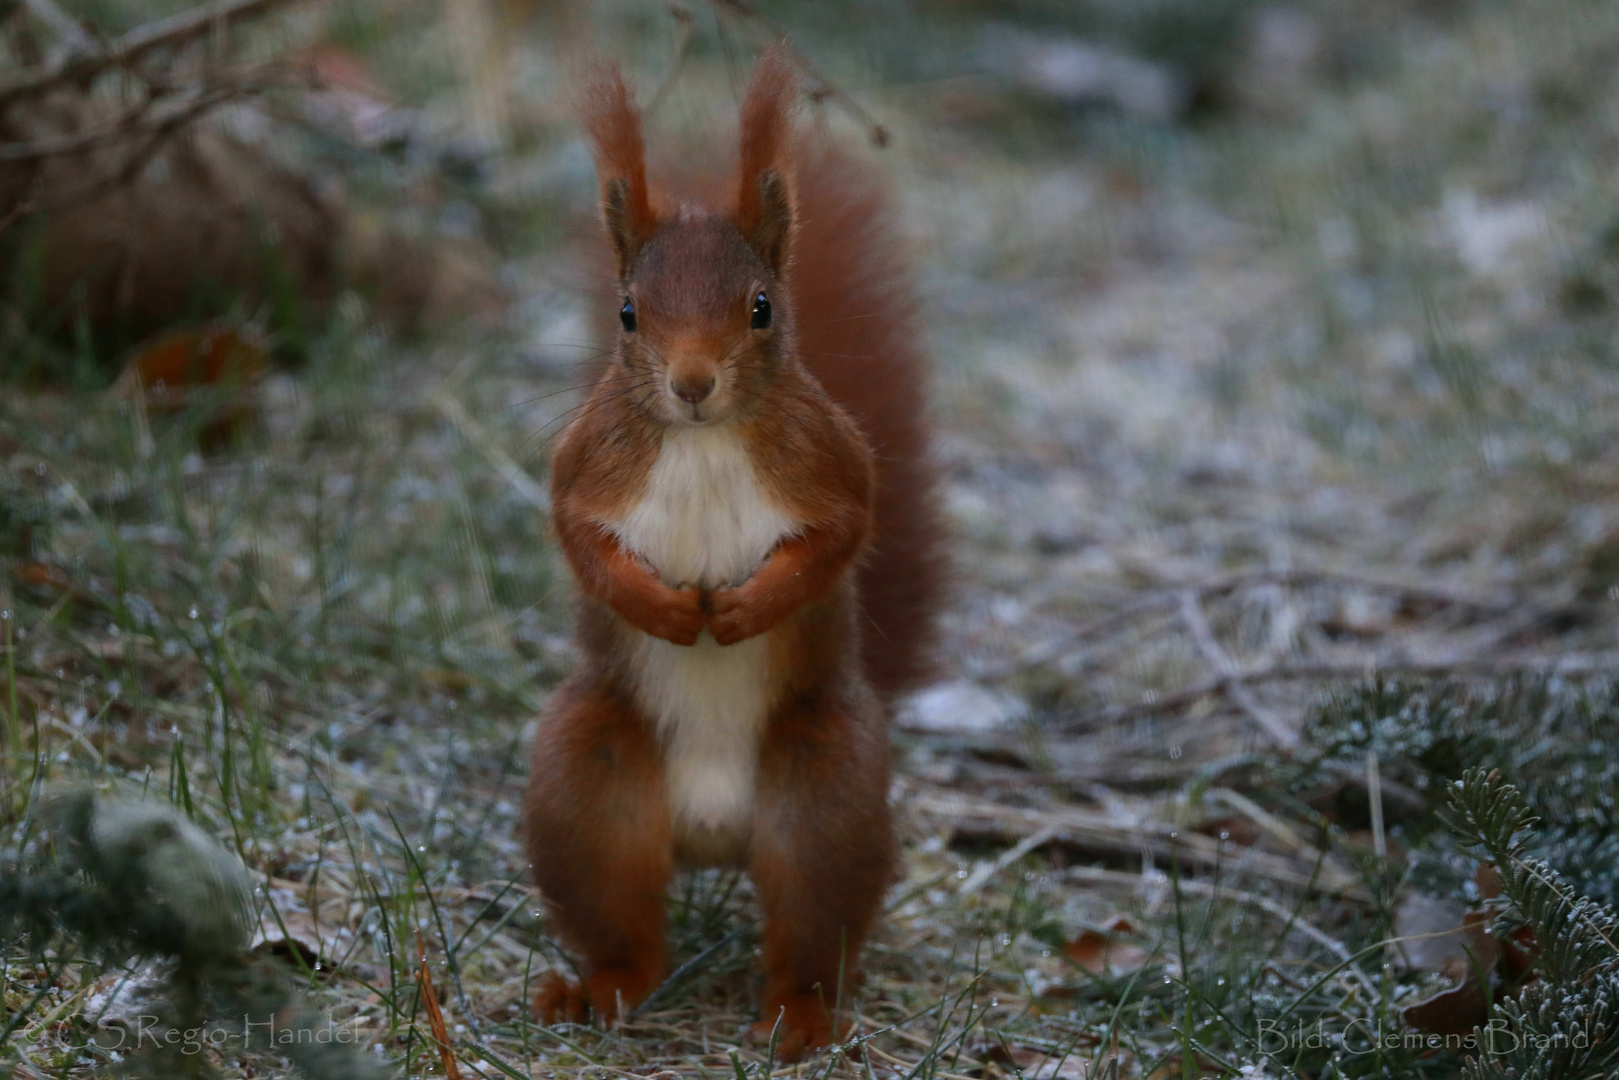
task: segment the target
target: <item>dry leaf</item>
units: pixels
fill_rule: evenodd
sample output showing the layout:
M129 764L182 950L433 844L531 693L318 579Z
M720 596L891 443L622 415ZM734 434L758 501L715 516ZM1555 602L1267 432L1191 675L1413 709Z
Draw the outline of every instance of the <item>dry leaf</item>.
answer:
M250 945L252 952L283 954L290 958L294 955L312 970L332 970L352 952L354 936L346 921L346 903L336 896L323 896L318 902L318 910L310 911L307 906L308 890L296 882L281 882L271 879L271 896L275 906L266 905L260 917L259 925Z
M1067 1055L998 1040L980 1040L969 1046L969 1052L981 1061L1003 1066L1010 1066L1026 1080L1084 1080L1091 1075L1090 1050L1075 1046ZM1085 1040L1086 1046L1094 1046L1094 1040Z
M1402 1014L1406 1024L1416 1030L1439 1035L1465 1035L1487 1020L1488 1005L1484 982L1501 957L1500 943L1487 931L1491 917L1488 912L1474 911L1464 913L1460 928L1427 940L1444 943L1446 951L1441 956L1438 949L1428 955L1437 960L1436 970L1453 980L1454 986L1406 1008Z
M118 382L120 392L128 394L144 389L154 405L171 409L185 407L187 388L233 383L246 386L261 376L268 365L265 351L258 345L248 341L233 327L213 326L198 330L184 330L168 334L139 346L127 362Z
M1401 896L1395 910L1394 933L1399 940L1397 964L1408 969L1443 972L1450 960L1465 957L1466 937L1460 929L1468 908L1460 901L1439 898L1412 891Z
M60 596L65 594L75 602L88 607L100 608L104 605L93 593L75 583L67 573L58 567L43 562L30 562L17 565L12 570L13 581L20 586L39 590Z
M150 411L171 414L201 404L210 409L200 437L205 446L215 446L231 441L258 412L257 384L268 366L268 356L261 346L244 338L235 328L217 325L198 330L172 332L135 349L113 389L123 397L143 397Z
M1249 818L1241 815L1231 815L1210 820L1197 830L1203 834L1244 847L1252 846L1264 836L1264 830Z
M317 125L330 128L361 146L372 147L407 143L424 127L424 120L418 111L402 108L393 101L367 61L353 52L330 42L318 44L303 56L303 64L313 77L315 87L305 94L305 111Z
M1500 969L1504 975L1515 982L1523 982L1530 974L1534 963L1540 953L1538 942L1533 928L1527 925L1520 925L1504 936L1496 938L1501 950Z
M1120 974L1138 969L1151 959L1152 951L1119 938L1135 934L1135 927L1126 919L1120 917L1115 919L1102 931L1088 929L1062 945L1062 952L1082 968L1095 974Z
M33 562L19 565L13 570L13 577L20 584L30 585L59 592L69 591L73 587L71 581L63 571L44 563Z

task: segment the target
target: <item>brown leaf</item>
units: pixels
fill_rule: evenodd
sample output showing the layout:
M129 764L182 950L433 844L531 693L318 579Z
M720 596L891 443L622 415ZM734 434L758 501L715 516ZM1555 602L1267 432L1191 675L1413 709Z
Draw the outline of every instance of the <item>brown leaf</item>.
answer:
M1135 928L1126 918L1116 918L1102 931L1088 929L1062 945L1062 952L1082 968L1096 974L1118 974L1138 969L1151 958L1152 951L1120 938L1135 934Z
M981 1061L1014 1068L1026 1080L1084 1080L1091 1075L1090 1066L1091 1051L1075 1045L1067 1054L1034 1048L1000 1039L976 1041L968 1046L969 1052ZM1087 1047L1095 1045L1094 1040L1082 1040Z
M1521 924L1504 937L1497 939L1501 949L1500 970L1513 981L1523 981L1530 972L1541 951L1533 927Z
M60 569L41 562L32 562L17 566L13 572L13 577L19 584L30 585L59 592L65 592L74 588L71 579Z
M272 905L267 905L261 914L259 925L250 944L250 951L259 954L271 953L291 959L296 958L312 970L333 970L353 952L354 935L346 917L346 903L340 898L329 894L315 899L301 883L279 881L272 878L270 882ZM316 904L316 910L310 910L310 903Z
M1210 820L1197 830L1201 833L1245 847L1255 845L1264 835L1263 829L1249 818L1241 815L1231 815Z
M169 334L138 347L127 362L118 382L119 391L128 394L144 390L152 404L160 408L176 409L185 407L188 388L230 383L246 386L262 375L267 366L267 356L261 347L244 339L233 327L214 326L198 330L184 330Z
M61 568L42 562L29 562L16 565L12 571L12 578L17 585L60 595L64 594L80 605L98 608L104 605L93 593L79 585Z
M1465 1035L1487 1020L1487 999L1483 980L1488 978L1501 956L1501 946L1488 931L1491 915L1487 911L1465 912L1460 929L1432 940L1454 942L1454 951L1440 958L1437 970L1452 980L1455 985L1406 1008L1402 1014L1406 1024L1416 1030L1439 1035Z
M230 327L215 326L203 329L178 331L143 345L132 354L113 389L123 397L142 397L152 412L171 414L205 402L209 412L199 438L206 449L230 443L258 413L257 383L269 365L265 350Z
M1487 1004L1482 986L1477 979L1470 979L1447 990L1442 991L1404 1009L1402 1014L1405 1024L1416 1031L1439 1035L1465 1035L1484 1023L1487 1018Z

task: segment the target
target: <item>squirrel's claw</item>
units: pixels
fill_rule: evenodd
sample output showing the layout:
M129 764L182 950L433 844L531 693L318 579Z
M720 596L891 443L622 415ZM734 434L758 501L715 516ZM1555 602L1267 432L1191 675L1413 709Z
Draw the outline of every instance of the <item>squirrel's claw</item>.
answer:
M770 627L761 624L756 605L751 605L745 587L720 588L711 595L707 628L720 646L731 645L758 635Z
M676 590L666 590L662 599L632 606L627 604L620 608L620 614L635 627L652 636L683 646L694 645L704 628L705 616L702 606L700 592L695 586Z
M695 644L704 627L705 617L702 607L700 592L695 586L673 591L677 601L668 605L661 614L660 625L664 632L654 634L679 645L690 646Z

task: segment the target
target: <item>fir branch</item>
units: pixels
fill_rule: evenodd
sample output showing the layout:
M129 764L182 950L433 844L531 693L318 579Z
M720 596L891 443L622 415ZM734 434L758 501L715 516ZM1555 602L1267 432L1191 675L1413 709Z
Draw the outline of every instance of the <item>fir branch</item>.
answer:
M1538 980L1530 982L1517 997L1505 997L1495 1004L1487 1027L1478 1032L1481 1057L1469 1061L1466 1075L1477 1080L1510 1076L1538 1080L1606 1080L1619 1071L1619 947L1614 946L1619 917L1609 906L1580 895L1542 860L1523 857L1535 820L1521 791L1501 781L1498 770L1471 769L1450 789L1451 823L1465 843L1495 866L1504 896L1536 937Z
M202 1030L211 1018L238 1017L294 1036L266 1047L285 1056L310 1080L353 1080L381 1075L381 1066L318 1034L328 1024L297 994L285 969L249 955L248 878L239 860L203 831L166 804L103 800L84 790L53 799L45 816L54 853L0 857L0 944L39 957L88 957L116 966L156 960L163 979L161 1004L151 1006L160 1016L147 1030L158 1033ZM166 1077L209 1072L205 1062L173 1040L154 1037L128 1064L132 1074ZM27 1016L13 1018L15 1029Z

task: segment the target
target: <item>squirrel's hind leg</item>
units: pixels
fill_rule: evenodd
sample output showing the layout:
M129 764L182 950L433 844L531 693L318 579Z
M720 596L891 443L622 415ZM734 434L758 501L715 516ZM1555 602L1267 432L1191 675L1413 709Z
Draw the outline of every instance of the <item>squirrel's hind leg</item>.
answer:
M640 1002L659 983L666 966L664 926L666 889L673 871L673 853L665 778L651 727L625 697L588 679L575 679L558 689L539 724L525 806L526 837L531 870L565 942L584 957L582 985L552 972L544 978L533 1005L541 1022L583 1021L588 1011L605 1024Z
M763 940L764 994L760 1020L751 1031L760 1042L776 1034L778 1059L790 1062L835 1040L833 1009L841 1001L846 1008L856 981L860 948L895 871L896 850L887 802L889 777L887 729L881 707L864 688L855 694L813 692L796 695L773 716L762 747L756 794L751 870L764 914Z

